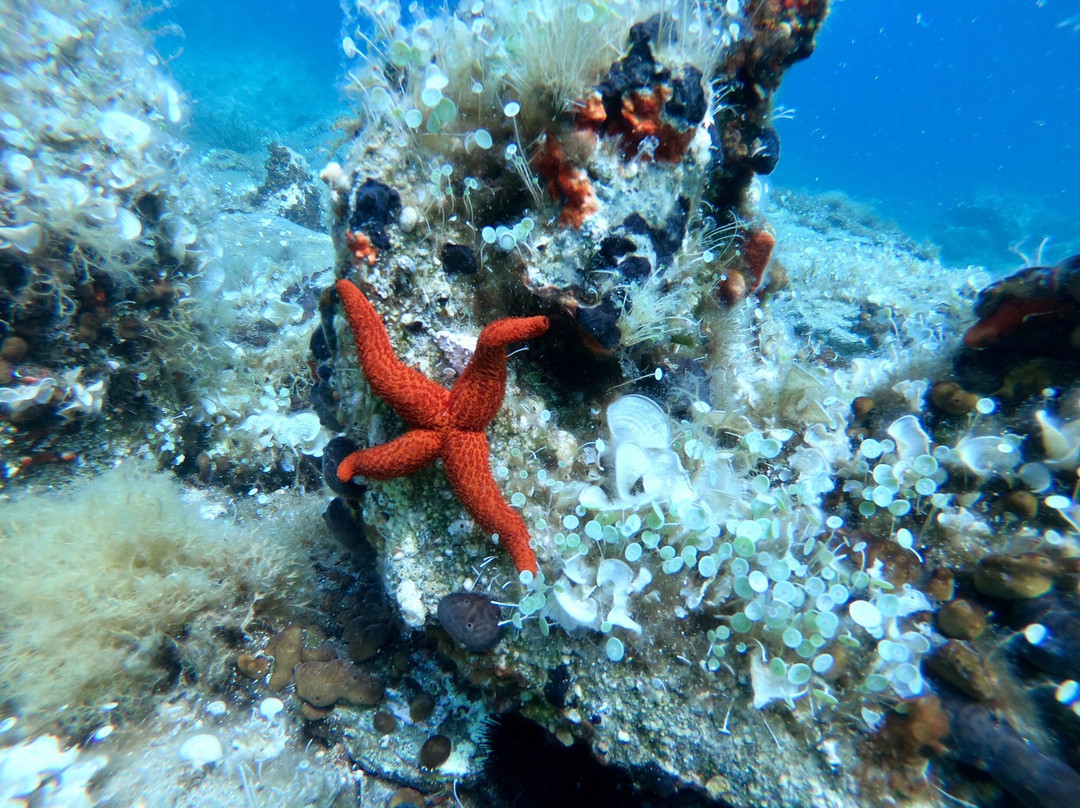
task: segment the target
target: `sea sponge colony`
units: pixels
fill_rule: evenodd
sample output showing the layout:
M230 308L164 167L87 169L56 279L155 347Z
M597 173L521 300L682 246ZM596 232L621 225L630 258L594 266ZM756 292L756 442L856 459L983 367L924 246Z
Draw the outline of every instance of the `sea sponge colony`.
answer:
M0 274L5 292L0 301L0 338L6 346L0 365L0 418L17 425L57 417L73 419L98 415L111 388L125 389L124 396L169 385L168 372L191 371L200 351L192 332L196 327L184 303L191 283L205 265L207 242L198 232L198 196L179 165L186 146L175 136L186 115L185 101L133 20L122 22L127 12L107 0L86 4L74 18L64 2L19 2L5 8L6 43L0 58L2 113L0 117ZM159 346L157 361L150 356L150 346Z

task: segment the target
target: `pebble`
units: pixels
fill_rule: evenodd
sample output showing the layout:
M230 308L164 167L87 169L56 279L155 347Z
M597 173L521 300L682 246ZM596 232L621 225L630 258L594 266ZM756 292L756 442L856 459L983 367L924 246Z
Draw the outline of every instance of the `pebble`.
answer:
M436 769L449 759L452 747L450 739L443 735L437 734L429 737L424 743L420 751L419 757L422 767L429 769Z
M218 700L206 704L205 711L212 716L219 716L224 715L227 711L227 707L224 701Z
M979 655L960 642L952 641L937 649L927 660L928 667L940 677L976 700L988 700L995 695L997 688L996 678L985 666Z
M957 599L943 605L937 614L938 628L942 633L951 638L965 640L973 640L982 634L986 626L986 614L979 606L965 599Z

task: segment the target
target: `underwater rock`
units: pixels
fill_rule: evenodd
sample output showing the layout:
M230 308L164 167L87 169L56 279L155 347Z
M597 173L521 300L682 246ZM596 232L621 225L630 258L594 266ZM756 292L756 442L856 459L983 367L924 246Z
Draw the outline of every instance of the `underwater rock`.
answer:
M1016 638L1012 646L1022 659L1038 669L1061 679L1080 680L1080 613L1073 599L1058 594L1019 603L1013 609L1013 620L1029 625L1041 626L1045 631Z
M295 670L295 683L297 695L306 702L317 708L329 707L340 699L359 706L371 706L379 703L383 698L384 686L377 678L341 659L333 659L326 661L310 661L298 665Z
M949 757L976 767L990 775L999 785L1019 800L1027 808L1074 808L1080 789L1080 774L1058 759L1046 754L1010 726L989 706L957 697L942 700L949 717L950 731L945 740Z
M1058 571L1056 563L1048 557L1037 553L1001 554L988 555L980 560L974 572L974 582L977 589L984 594L1005 600L1015 600L1036 598L1053 589L1054 578Z
M444 596L439 602L436 615L439 623L455 642L470 651L479 653L489 651L497 645L501 637L500 610L487 596L474 592L455 592Z
M1002 280L996 282L980 292L976 300L974 311L979 321L968 329L964 336L964 344L970 348L981 349L1008 339L1016 339L1024 332L1038 331L1049 322L1055 325L1062 323L1068 331L1080 324L1080 256L1073 256L1053 267L1034 266L1025 268ZM1078 346L1070 341L1069 346L1075 351Z
M993 698L997 691L997 681L980 656L964 643L955 640L951 640L939 648L927 659L927 667L935 674L974 699L985 700Z
M276 215L312 230L325 230L322 221L322 207L319 193L314 181L314 175L303 157L290 148L280 143L269 143L268 147L269 155L265 164L266 175L264 181L254 193L254 202L264 208L269 207Z

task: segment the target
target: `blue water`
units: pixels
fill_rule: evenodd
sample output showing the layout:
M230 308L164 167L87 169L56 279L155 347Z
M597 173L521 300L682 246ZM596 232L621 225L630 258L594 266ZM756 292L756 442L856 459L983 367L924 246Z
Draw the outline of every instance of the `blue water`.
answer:
M1066 250L1080 253L1080 19L1057 27L1080 13L1078 0L951 0L937 3L897 0L875 2L837 1L819 37L816 54L788 72L780 92L779 103L795 109L794 120L777 122L784 152L774 183L815 190L837 189L871 203L914 235L940 242L946 260L1013 265L1020 260L1007 250L1011 242L1025 240L1029 252L1048 236L1048 256L1063 257Z
M337 0L212 0L179 0L151 20L150 27L176 24L184 33L164 35L155 43L165 57L172 55L171 71L195 103L188 137L195 147L225 147L260 160L266 156L266 143L278 139L312 159L334 139L333 122L351 111L339 92L342 71L341 32L343 14Z
M1020 263L1010 245L1033 253L1042 239L1049 238L1046 255L1056 260L1080 248L1080 0L951 0L947 3L839 0L819 37L816 54L789 70L779 94L778 104L795 111L793 119L778 120L784 155L770 185L818 192L839 190L915 236L939 244L946 262L1008 268ZM318 161L336 137L330 124L350 111L342 93L342 10L336 0L287 0L270 4L253 0L181 0L154 22L172 21L184 28L184 38L165 36L158 43L164 53L178 53L172 64L175 75L197 101L190 136L196 146L226 146L261 160L267 140L280 139Z

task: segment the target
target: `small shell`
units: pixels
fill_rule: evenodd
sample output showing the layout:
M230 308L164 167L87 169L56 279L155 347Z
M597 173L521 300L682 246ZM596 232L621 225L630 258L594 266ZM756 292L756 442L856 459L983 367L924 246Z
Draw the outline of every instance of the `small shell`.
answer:
M130 241L136 239L142 232L142 224L136 215L125 209L119 209L117 212L117 221L121 238Z
M206 733L192 735L181 746L179 750L179 757L198 769L215 765L224 758L224 751L220 740L214 735Z

